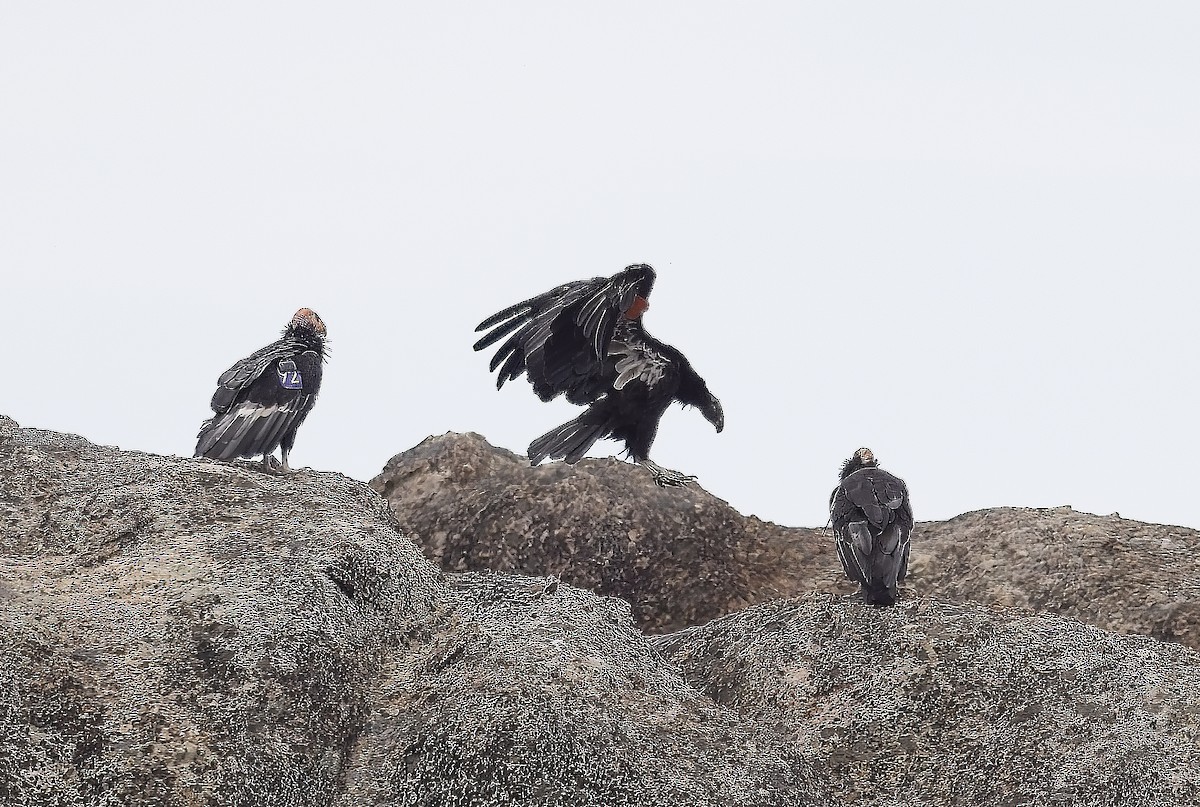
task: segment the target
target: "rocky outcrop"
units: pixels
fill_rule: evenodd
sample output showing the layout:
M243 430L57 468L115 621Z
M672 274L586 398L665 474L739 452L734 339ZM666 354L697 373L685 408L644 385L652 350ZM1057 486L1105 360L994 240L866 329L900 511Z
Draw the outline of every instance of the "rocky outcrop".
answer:
M968 513L944 522L920 523L919 540L926 549L913 559L913 587L920 593L948 599L1049 611L1113 631L1146 635L1200 649L1200 532L1182 527L1142 523L1115 515L1099 516L1062 507L1050 509L1000 508Z
M0 805L215 805L839 805L1182 804L1199 793L1200 656L1179 646L1106 633L1062 618L917 600L883 612L824 595L768 603L677 633L650 638L637 629L628 604L545 577L482 572L444 574L420 554L384 501L362 484L333 473L264 474L255 463L226 464L121 451L0 420Z
M487 569L558 576L572 584L628 599L642 628L653 633L682 629L760 602L809 592L852 593L856 587L844 579L829 536L822 530L783 527L743 515L701 488L659 489L640 471L616 460L590 459L569 467L558 462L530 468L524 458L491 446L477 434L444 434L393 457L370 484L386 498L430 558L448 570ZM970 513L945 522L918 523L905 595L1045 610L1114 631L1147 635L1200 649L1200 533L1189 529L1079 513L1066 509L1001 508Z
M763 782L783 781L802 803L806 793L779 752L764 757L753 739L758 730L686 685L677 669L663 664L633 624L626 604L543 579L469 575L446 578L406 539L386 504L364 485L336 474L303 472L286 479L243 465L161 457L100 447L74 436L10 428L0 447L0 803L7 805L226 805L758 803Z
M1048 614L1020 615L921 599L888 609L849 604L825 594L769 603L655 640L666 661L680 665L687 679L713 699L803 750L805 764L822 772L823 782L839 804L990 805L1083 804L1105 807L1196 804L1200 796L1200 655L1176 645L1114 634Z
M586 459L573 466L553 462L531 468L525 458L490 445L476 433L436 436L392 458L370 485L387 499L429 557L447 571L493 570L557 576L573 585L629 600L641 628L659 633L701 623L761 601L808 590L838 590L837 576L829 565L830 539L818 530L787 530L741 513L699 487L665 489L656 487L645 470L611 459Z

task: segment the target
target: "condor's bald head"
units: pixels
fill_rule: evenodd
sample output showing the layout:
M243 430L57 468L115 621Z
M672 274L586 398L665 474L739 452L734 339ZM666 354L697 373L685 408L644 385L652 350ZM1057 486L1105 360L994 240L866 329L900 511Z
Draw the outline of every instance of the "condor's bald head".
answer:
M869 448L864 447L856 450L852 456L843 463L839 478L844 479L851 474L863 468L872 467L878 467L877 461L873 453Z
M308 308L300 308L293 317L288 327L290 331L306 330L323 339L327 333L325 324L317 314L312 310Z

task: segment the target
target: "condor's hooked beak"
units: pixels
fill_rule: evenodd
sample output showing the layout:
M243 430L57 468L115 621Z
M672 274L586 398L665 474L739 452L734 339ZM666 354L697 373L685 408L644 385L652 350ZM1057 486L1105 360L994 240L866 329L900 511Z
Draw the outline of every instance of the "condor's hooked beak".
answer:
M724 427L724 416L722 407L718 399L710 394L709 402L701 410L704 417L714 426L717 433L722 432Z

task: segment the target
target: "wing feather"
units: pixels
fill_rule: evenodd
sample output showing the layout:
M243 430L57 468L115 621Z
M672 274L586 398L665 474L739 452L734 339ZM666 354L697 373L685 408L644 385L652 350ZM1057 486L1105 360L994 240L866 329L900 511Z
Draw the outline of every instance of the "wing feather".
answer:
M875 529L881 529L893 521L907 500L907 491L903 481L886 471L873 467L861 469L847 476L840 486L852 506L860 510Z
M620 390L632 381L639 380L647 387L653 387L662 379L670 364L669 358L651 342L639 328L625 327L618 330L617 334L609 346L608 355L617 359L614 366L617 378L613 383L613 389Z
M222 413L228 410L236 401L239 393L248 387L276 362L296 355L309 349L307 345L298 339L285 336L236 363L218 377L218 386L212 397L211 406L214 412Z
M518 348L512 352L508 357L497 377L497 390L508 380L512 380L518 377L524 369L524 352Z
M905 483L897 477L876 467L860 469L846 477L832 493L830 499L830 517L836 538L835 545L839 559L847 577L862 584L868 603L893 604L896 595L895 586L906 577L912 529L914 523L911 505Z
M475 331L489 331L474 344L474 350L482 350L507 337L490 361L489 370L497 373L497 389L524 373L540 398L548 401L564 393L572 403L591 403L604 394L617 376L609 351L615 333L622 324L631 322L623 316L637 295L647 298L653 285L654 272L648 265L635 265L611 277L599 277L563 284L545 293L510 306L482 321Z
M515 330L522 324L522 319L518 318L514 318L505 322L491 331L475 343L473 347L475 351L481 350L493 344L503 337Z

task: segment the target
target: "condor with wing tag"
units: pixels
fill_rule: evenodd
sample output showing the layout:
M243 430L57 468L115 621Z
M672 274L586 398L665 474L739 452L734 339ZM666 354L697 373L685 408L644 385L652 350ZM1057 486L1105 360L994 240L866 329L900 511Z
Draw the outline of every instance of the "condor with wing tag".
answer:
M206 420L199 431L195 455L216 460L225 460L262 455L264 470L276 465L289 472L288 457L298 429L314 405L321 383L325 348L326 326L312 309L303 308L297 311L281 338L236 363L220 376L210 404L215 416ZM272 454L276 448L280 449L282 462L275 461Z

